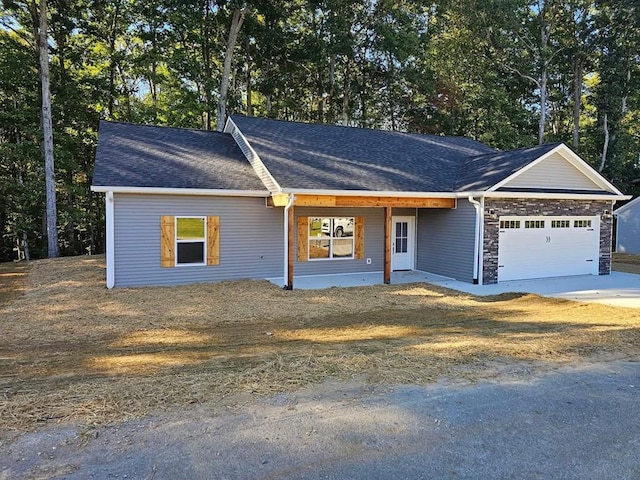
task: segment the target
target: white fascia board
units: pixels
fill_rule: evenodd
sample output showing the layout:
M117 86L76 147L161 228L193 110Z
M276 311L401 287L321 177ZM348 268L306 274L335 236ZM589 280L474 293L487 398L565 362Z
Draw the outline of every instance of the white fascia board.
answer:
M617 195L624 195L615 186L608 181L598 172L577 155L568 147L564 144L561 144L556 147L498 183L487 190L487 192L491 192L495 191L551 156L556 153L558 153L580 171L584 175L597 185L604 189L612 192Z
M142 194L186 195L209 196L263 197L268 197L271 195L269 191L237 190L211 189L164 188L158 187L136 187L114 186L91 186L91 191L104 193L108 192L119 193Z
M253 148L250 143L239 128L229 116L225 128L225 132L231 133L232 136L237 144L237 141L234 136L235 132L240 137L250 151L253 158L248 158L245 156L252 167L254 171L269 190L275 193L281 193L282 190L279 184L270 172L255 150ZM263 171L270 183L270 185L265 184L262 173ZM242 150L241 146L239 144L238 147Z
M581 194L577 193L573 194L561 193L546 193L524 192L514 192L501 191L497 192L486 192L481 195L487 198L523 198L546 199L564 199L587 200L598 200L619 201L631 198L629 195L603 194Z
M410 192L380 191L358 190L334 190L312 189L289 189L283 188L280 193L289 193L305 195L320 195L343 196L368 196L391 197L400 197L405 198L409 197L420 198L455 198L459 196L455 193L449 192Z
M640 203L640 197L637 197L637 198L626 204L615 210L613 213L615 215L622 213L628 209L639 203Z

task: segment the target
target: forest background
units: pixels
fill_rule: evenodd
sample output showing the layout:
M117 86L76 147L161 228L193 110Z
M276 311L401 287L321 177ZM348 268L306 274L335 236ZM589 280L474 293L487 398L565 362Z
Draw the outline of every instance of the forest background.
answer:
M90 190L99 119L216 130L227 113L237 113L290 120L447 135L465 135L502 150L562 140L627 194L640 195L640 0L262 0L48 0L46 5L54 147L58 245L63 256L104 251L104 198ZM0 1L0 261L16 259L20 251L33 259L48 256L38 34L40 1Z

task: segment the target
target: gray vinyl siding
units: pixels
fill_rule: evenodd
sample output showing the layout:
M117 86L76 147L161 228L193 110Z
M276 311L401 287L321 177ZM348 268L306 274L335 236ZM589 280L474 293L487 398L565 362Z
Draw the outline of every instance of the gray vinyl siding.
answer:
M467 200L459 200L456 209L422 209L418 210L417 231L417 269L469 282L473 282L473 275L476 210Z
M559 154L556 153L529 169L519 175L510 182L504 185L504 187L517 188L538 188L590 190L602 189L592 181Z
M616 248L616 253L635 254L640 254L640 203L636 203L618 214L617 213Z
M283 209L265 208L265 198L114 194L115 222L115 286L173 285L246 278L265 278L283 275ZM160 268L160 219L162 215L181 216L220 216L220 264L216 266L183 266L168 268Z
M392 216L411 216L415 217L417 212L417 209L413 208L393 208L392 211Z
M372 272L382 272L384 265L384 210L380 208L318 208L307 207L295 209L295 226L299 216L310 217L354 217L359 216L364 217L364 225L365 259L337 259L317 260L298 262L295 254L294 277L298 276L332 274ZM371 265L366 265L366 258L372 258ZM297 235L295 235L295 250L297 253Z

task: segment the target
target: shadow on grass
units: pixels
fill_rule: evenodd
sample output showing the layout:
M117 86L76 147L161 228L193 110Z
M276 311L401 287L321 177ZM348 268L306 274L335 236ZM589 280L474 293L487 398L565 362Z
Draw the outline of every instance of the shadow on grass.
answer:
M465 295L453 295L425 284L284 292L267 282L245 281L203 285L106 290L103 285L103 258L87 257L79 259L58 259L37 264L30 281L36 285L0 319L4 336L0 340L0 391L12 392L0 400L1 423L27 423L35 418L62 418L90 416L113 419L127 412L137 415L157 405L179 405L241 391L272 393L335 378L364 377L373 382L404 383L427 383L443 375L455 375L458 369L484 369L489 362L533 361L550 363L605 352L638 352L640 345L640 313L596 304L589 305L519 293L476 298Z

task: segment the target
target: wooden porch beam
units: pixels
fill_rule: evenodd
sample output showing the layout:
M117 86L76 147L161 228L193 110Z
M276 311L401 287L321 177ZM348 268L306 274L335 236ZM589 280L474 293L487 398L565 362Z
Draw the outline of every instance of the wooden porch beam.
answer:
M294 235L295 231L294 224L294 208L295 207L291 206L288 212L287 220L288 224L288 229L287 242L288 246L287 253L287 269L286 290L293 290L294 274Z
M391 233L392 225L392 207L385 207L384 240L384 284L391 284L391 255L392 231Z
M310 195L301 195L297 194L295 200L294 206L335 207L384 207L407 208L454 208L456 204L455 198L428 198L406 197L355 196Z

